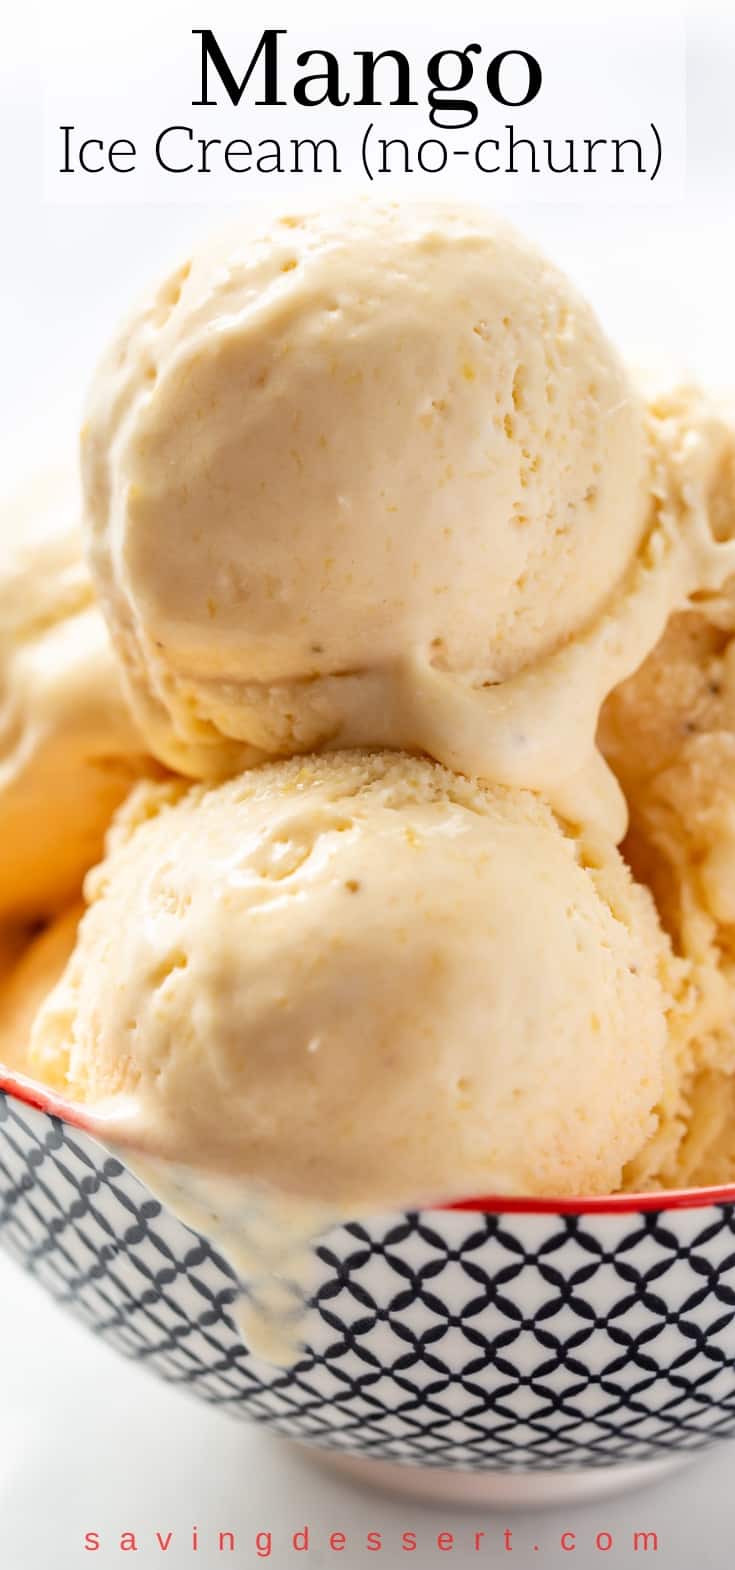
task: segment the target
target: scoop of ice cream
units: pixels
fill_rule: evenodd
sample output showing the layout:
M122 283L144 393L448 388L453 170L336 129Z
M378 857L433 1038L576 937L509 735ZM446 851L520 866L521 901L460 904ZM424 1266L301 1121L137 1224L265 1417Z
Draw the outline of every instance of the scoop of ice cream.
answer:
M735 923L734 871L735 856L735 577L689 595L689 608L671 617L662 639L638 671L611 695L601 714L599 740L628 797L637 855L648 855L646 875L654 881L661 908L681 947L691 945L684 930L696 909L708 910L710 919L726 928ZM735 410L712 402L695 388L683 388L657 398L650 407L669 477L683 508L692 494L703 497L713 536L727 544L735 540Z
M675 615L656 649L638 673L613 694L602 713L600 731L602 745L624 784L631 811L630 842L639 857L648 853L646 876L653 883L665 920L682 947L696 947L688 922L702 912L716 926L731 927L735 920L735 639L696 610Z
M652 1133L662 1079L670 957L647 893L635 886L610 842L567 830L532 793L478 787L437 766L408 756L348 753L261 767L216 788L140 787L110 835L107 858L86 882L90 902L68 970L37 1019L32 1048L73 1095L115 1117L142 1148L350 1214L387 1205L497 1191L564 1194L607 1191L619 1183L623 1164Z
M688 1087L703 1064L735 1074L735 913L732 890L735 867L735 639L696 610L674 615L662 640L638 673L612 695L602 712L599 738L623 785L629 802L630 828L622 849L637 876L652 889L664 927L671 936L675 950L689 962L691 985L673 1045L678 1053L678 1071L657 1142L636 1165L635 1187L645 1187L660 1179L675 1187L680 1169L679 1148L689 1125Z
M353 745L406 747L493 781L545 790L561 810L591 816L601 791L609 821L622 832L624 810L592 749L601 697L653 647L680 587L662 569L674 545L649 508L649 442L640 403L590 308L535 248L486 211L437 205L360 203L344 208L242 222L238 231L190 258L143 305L104 358L93 387L82 441L91 558L139 720L157 756L194 777L222 777L265 757Z
M611 695L601 713L599 742L622 784L629 804L630 828L623 849L636 874L652 888L661 917L676 949L690 964L691 988L679 1035L681 1063L689 1068L678 1076L679 1096L670 1102L667 1139L646 1157L638 1178L665 1173L666 1183L676 1183L680 1171L678 1149L690 1123L692 1087L705 1066L721 1074L735 1073L735 581L730 578L721 590L695 594L690 609L673 615L659 644L636 673ZM714 534L723 540L735 538L735 411L711 402L695 389L682 388L651 402L671 468L684 498L693 485L705 494Z
M11 962L0 970L0 1064L42 1080L54 1088L63 1088L56 1075L57 1062L55 1056L47 1061L43 1055L31 1056L30 1048L32 1027L40 1007L60 978L74 947L77 929L83 907L80 903L71 907L35 936L26 939L22 946L18 934L10 948Z
M134 783L152 765L124 698L104 619L94 601L93 585L82 555L79 499L71 475L54 471L40 477L24 494L4 504L0 517L0 920L34 918L53 912L78 894L85 871L99 858L110 817Z

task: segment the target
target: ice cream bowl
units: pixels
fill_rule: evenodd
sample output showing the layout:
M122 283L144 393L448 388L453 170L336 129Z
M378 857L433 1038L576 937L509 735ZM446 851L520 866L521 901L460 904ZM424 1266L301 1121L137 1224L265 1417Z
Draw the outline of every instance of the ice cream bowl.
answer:
M105 1144L92 1120L39 1085L0 1070L0 1243L54 1298L117 1350L208 1403L310 1448L347 1476L413 1495L481 1505L556 1503L610 1493L655 1479L735 1432L735 1187L573 1200L476 1199L457 1206L376 1216L336 1226L314 1243L314 1281L304 1323L304 1347L291 1367L276 1367L249 1352L231 1314L239 1292L233 1270L206 1238L190 1231Z

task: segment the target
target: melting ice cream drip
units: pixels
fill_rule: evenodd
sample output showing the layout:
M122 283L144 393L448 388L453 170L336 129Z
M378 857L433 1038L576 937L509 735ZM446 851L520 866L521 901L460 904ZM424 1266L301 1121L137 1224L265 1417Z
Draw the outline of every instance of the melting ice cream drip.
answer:
M332 1208L269 1192L263 1187L231 1177L206 1174L191 1167L150 1156L132 1158L127 1150L120 1158L183 1223L206 1238L223 1257L238 1279L238 1295L230 1311L248 1350L266 1362L285 1367L295 1362L305 1341L310 1296L315 1283L316 1259L314 1248L317 1239L341 1219Z

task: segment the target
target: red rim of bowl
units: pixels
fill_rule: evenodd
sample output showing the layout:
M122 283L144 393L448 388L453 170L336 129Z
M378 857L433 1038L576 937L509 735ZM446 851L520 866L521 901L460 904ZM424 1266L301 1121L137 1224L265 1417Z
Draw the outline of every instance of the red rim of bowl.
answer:
M579 1214L618 1214L698 1208L724 1203L735 1203L735 1185L728 1186L567 1198L507 1196L486 1196L422 1208L458 1212L574 1215ZM104 1143L104 1123L88 1115L79 1107L32 1080L9 1072L0 1065L0 1091L36 1110L59 1119Z

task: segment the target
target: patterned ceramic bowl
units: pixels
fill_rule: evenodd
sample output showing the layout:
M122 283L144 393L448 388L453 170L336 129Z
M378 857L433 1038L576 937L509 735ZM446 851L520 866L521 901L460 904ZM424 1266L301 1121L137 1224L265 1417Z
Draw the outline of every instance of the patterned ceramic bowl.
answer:
M735 1189L569 1203L502 1201L384 1216L336 1227L317 1245L318 1280L308 1313L306 1350L292 1369L276 1369L256 1359L242 1343L229 1311L236 1294L231 1269L207 1241L191 1232L105 1149L72 1122L74 1113L34 1087L0 1078L0 1241L54 1297L118 1350L208 1402L324 1452L343 1470L413 1494L479 1503L562 1502L652 1479L735 1431Z

